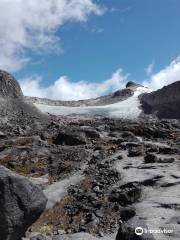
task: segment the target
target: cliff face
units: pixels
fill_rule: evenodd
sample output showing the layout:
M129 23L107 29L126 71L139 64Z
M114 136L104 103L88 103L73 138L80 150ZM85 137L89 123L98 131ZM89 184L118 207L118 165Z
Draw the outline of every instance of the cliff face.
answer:
M166 86L161 89L154 92L145 94L141 97L141 101L144 112L149 114L154 113L160 118L180 118L180 81L178 81L170 85Z
M23 97L23 93L22 92L19 84L13 76L8 73L4 71L0 70L0 97L5 97L5 98L9 97L14 98L18 98Z

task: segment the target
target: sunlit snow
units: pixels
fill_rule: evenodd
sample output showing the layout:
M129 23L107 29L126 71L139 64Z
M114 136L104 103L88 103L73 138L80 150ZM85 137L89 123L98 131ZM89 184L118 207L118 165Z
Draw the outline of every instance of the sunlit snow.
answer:
M138 117L140 115L141 111L140 106L140 102L138 96L143 93L152 91L150 89L143 87L139 87L134 91L134 95L123 101L122 101L112 104L101 106L89 106L73 107L57 106L53 106L42 104L35 103L35 104L40 111L54 115L66 115L77 114L82 115L80 114L97 115L101 115L110 117L115 118L134 119Z

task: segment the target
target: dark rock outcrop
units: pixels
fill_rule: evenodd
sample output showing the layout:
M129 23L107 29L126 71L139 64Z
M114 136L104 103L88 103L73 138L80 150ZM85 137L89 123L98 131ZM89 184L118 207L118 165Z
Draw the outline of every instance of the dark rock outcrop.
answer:
M142 87L142 85L136 83L131 81L130 81L126 84L126 88L133 88Z
M23 97L23 93L22 92L19 84L13 76L8 73L4 71L0 70L0 97L7 97L16 98Z
M176 82L164 87L161 89L151 93L144 94L141 98L142 107L145 113L148 114L155 114L160 118L167 118L171 119L175 118L180 119L180 110L179 112L180 106L180 81Z
M14 173L2 166L0 166L0 240L19 240L25 233L28 227L34 223L39 217L44 210L46 206L47 199L42 192L38 187L34 185L28 180L26 178Z

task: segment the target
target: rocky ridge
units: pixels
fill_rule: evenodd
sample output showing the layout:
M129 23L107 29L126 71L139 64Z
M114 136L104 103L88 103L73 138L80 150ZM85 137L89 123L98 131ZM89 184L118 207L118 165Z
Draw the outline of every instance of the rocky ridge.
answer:
M75 101L68 101L52 100L43 98L33 97L26 97L26 101L31 103L46 104L52 106L62 106L71 107L90 106L103 106L103 105L116 103L116 102L125 100L131 96L133 95L133 91L131 88L127 88L125 89L119 90L111 94L104 96L99 97L94 99L81 100Z

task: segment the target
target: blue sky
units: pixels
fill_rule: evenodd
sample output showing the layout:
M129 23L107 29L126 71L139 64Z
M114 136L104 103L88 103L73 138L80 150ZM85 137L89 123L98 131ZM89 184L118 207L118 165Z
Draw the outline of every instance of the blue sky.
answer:
M41 79L41 88L50 86L61 76L67 76L69 81L74 82L85 81L89 83L100 83L110 78L118 69L122 69L124 75L129 74L128 80L132 80L142 83L153 75L157 74L166 67L180 55L180 32L179 28L180 18L180 0L105 0L95 1L87 0L103 11L99 14L92 11L88 12L85 20L81 21L72 19L65 21L60 25L56 25L51 34L59 39L55 44L59 49L45 51L45 47L41 50L35 49L31 46L22 46L24 59L28 58L28 63L22 66L17 70L15 69L14 73L17 79L30 79L34 78ZM149 74L145 70L149 65ZM35 30L33 34L38 34ZM179 63L178 59L175 64Z

